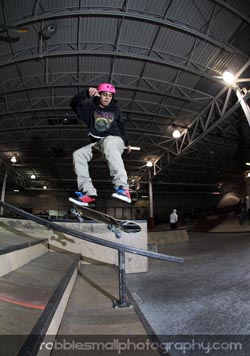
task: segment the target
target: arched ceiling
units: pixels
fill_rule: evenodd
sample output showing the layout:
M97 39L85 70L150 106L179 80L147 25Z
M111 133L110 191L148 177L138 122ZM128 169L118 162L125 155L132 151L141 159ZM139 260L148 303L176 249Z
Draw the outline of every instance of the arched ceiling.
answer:
M96 86L101 82L111 82L117 87L117 96L132 146L138 146L142 149L123 156L131 184L140 185L142 191L147 189L147 169L144 165L149 158L154 162L154 191L159 192L212 192L228 183L239 184L250 152L249 125L233 88L226 85L220 77L225 69L236 74L244 101L249 101L250 31L250 0L135 0L21 0L0 0L0 141L1 177L8 173L8 189L19 188L30 190L40 190L44 185L53 190L73 191L77 186L72 164L72 151L88 143L86 128L79 122L69 106L70 99L79 91L90 86ZM99 190L110 191L111 185L105 161L98 157L91 164L91 174ZM177 128L182 132L178 140L172 138L172 131ZM13 165L9 161L12 154L17 154L17 163ZM38 178L34 181L29 178L32 172Z

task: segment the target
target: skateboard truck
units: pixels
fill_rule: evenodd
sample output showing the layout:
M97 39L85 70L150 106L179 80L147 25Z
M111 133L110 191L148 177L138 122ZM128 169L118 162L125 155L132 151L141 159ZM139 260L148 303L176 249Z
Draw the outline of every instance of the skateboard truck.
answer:
M112 224L108 224L107 226L108 230L109 230L113 232L114 232L116 238L119 239L121 236L121 231L116 227Z
M81 223L85 221L84 220L81 215L77 210L76 208L71 208L70 210L71 214L75 216Z
M108 230L114 233L116 238L119 239L121 236L121 232L119 228L118 228L114 225L110 223L110 224L107 225ZM71 214L75 216L81 223L85 221L84 220L83 218L76 208L72 207L74 208L71 208Z
M141 226L138 224L132 221L128 220L120 220L108 215L109 214L102 213L92 209L86 206L79 206L79 207L74 205L74 206L71 210L72 215L74 215L80 222L84 221L83 217L87 217L88 218L105 224L106 225L108 230L114 233L116 238L118 239L122 237L122 231L128 234L131 233L136 233L141 231ZM73 199L69 197L69 201L73 202L75 204Z

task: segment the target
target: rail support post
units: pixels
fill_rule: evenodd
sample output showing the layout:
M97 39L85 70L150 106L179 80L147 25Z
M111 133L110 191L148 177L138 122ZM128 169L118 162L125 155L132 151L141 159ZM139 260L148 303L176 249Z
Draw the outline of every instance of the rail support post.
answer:
M126 288L126 284L125 265L125 251L119 249L118 252L119 272L119 300L113 302L113 307L116 308L122 308L131 307L131 304L128 299L127 301Z

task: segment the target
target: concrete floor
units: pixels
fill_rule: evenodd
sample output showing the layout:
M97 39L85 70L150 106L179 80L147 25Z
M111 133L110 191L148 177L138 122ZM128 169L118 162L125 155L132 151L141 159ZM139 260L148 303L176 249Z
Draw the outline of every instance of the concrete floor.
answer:
M98 265L82 265L78 275L65 311L56 340L55 345L62 345L67 344L68 348L63 349L55 347L51 355L69 356L81 354L95 356L100 355L115 356L124 355L135 356L139 355L148 356L159 356L159 353L147 345L152 343L146 332L133 307L116 309L112 307L113 303L119 296L117 268L114 266L102 264ZM79 346L79 350L73 348L77 342Z
M219 355L249 355L250 321L250 233L189 233L190 241L160 246L158 252L182 257L186 260L182 265L150 259L149 273L128 275L127 281L130 292L138 297L138 306L152 329L162 342L182 342L187 341L189 350L180 350L180 344L178 351L176 346L167 344L166 348L171 355L202 355L206 354ZM205 353L198 345L194 347L189 343L197 341L207 342L210 334L210 341L232 342L237 334L236 340L242 343L243 350L240 350L240 345L230 345L234 347L238 347L236 352L222 349ZM229 345L224 344L224 349Z

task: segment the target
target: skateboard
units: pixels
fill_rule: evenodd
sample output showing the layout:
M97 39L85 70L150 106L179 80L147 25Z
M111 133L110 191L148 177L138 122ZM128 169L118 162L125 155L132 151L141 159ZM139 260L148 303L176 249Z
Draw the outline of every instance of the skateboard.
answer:
M114 233L116 238L119 239L121 236L121 231L125 232L126 233L136 233L141 231L141 226L138 224L132 221L126 220L120 220L106 214L92 209L88 207L82 206L78 206L74 205L71 209L71 212L81 223L84 222L84 217L86 217L92 219L96 221L101 222L106 224L108 229Z

